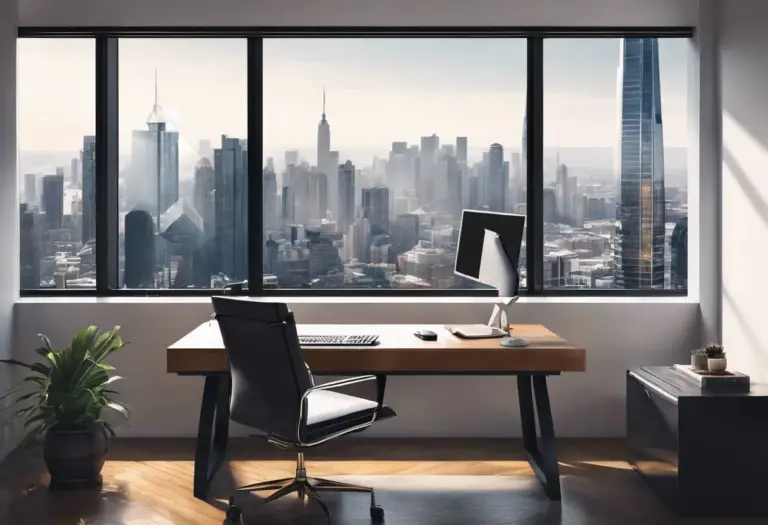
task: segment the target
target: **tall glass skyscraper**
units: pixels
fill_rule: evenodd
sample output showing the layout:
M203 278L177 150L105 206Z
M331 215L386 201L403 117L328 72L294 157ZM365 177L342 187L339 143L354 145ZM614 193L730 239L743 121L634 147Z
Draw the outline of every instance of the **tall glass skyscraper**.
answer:
M621 134L618 154L619 182L615 255L615 284L616 288L633 289L664 288L665 214L663 134L659 71L659 46L657 38L626 38L621 43L618 76L620 123Z

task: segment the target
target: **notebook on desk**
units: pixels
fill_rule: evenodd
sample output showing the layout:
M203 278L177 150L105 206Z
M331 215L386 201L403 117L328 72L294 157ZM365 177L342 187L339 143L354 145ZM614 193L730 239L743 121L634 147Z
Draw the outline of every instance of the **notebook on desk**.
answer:
M480 324L468 324L466 325L448 325L445 327L449 332L458 337L466 339L474 339L497 338L505 337L509 335L507 332L498 328Z

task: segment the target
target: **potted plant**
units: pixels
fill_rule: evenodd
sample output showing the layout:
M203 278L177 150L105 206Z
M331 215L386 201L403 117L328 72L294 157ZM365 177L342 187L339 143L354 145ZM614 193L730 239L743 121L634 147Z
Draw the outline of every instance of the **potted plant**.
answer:
M119 326L108 332L101 333L95 325L74 334L70 345L60 350L53 350L49 339L42 334L43 347L35 350L44 360L32 364L12 359L4 359L0 362L28 369L31 373L0 398L2 400L24 386L30 386L31 390L16 398L12 406L18 407L9 418L9 422L22 417L29 432L25 440L43 439L43 456L51 477L50 488L81 488L97 486L101 483L101 472L105 459L109 438L114 436L114 431L109 423L102 418L103 409L111 409L128 418L127 407L113 398L117 393L109 387L121 377L109 374L115 369L104 362L110 355L124 345L118 332Z
M698 348L691 351L691 364L692 370L697 372L704 371L708 371L708 357L706 352L704 348Z
M725 353L723 347L717 344L709 344L704 349L707 356L708 371L711 373L724 373L727 368L727 362Z

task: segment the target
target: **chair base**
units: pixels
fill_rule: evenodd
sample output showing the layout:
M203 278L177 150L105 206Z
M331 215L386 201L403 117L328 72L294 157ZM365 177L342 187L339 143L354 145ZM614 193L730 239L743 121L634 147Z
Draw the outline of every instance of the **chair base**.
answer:
M263 503L274 501L294 492L298 493L299 499L303 501L307 497L316 501L322 509L330 523L330 513L328 508L319 496L318 492L350 492L369 493L371 497L370 510L370 515L374 523L382 522L384 515L384 509L376 504L373 488L319 478L307 477L304 465L303 454L299 453L295 477L268 481L248 485L235 489L235 493L242 492L275 491L264 499ZM236 506L234 495L229 498L229 505L226 515L230 522L239 523L242 515L241 509Z

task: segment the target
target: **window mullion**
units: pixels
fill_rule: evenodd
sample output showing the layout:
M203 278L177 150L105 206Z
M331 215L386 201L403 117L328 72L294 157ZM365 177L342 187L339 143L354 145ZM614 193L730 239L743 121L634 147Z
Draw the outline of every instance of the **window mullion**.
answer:
M247 52L248 71L247 75L248 89L247 112L248 156L248 230L247 234L248 252L248 295L262 295L263 291L263 201L262 174L263 150L263 38L253 37L248 39Z
M117 38L97 37L96 42L96 153L95 157L96 173L94 185L96 216L95 233L96 279L97 294L107 295L118 286L118 252L119 248L118 231L118 180L119 172L118 155L119 151L118 136L118 44ZM89 188L83 187L84 197Z
M537 294L542 292L543 256L543 89L543 38L529 38L527 44L527 94L525 128L527 139L526 157L527 177L527 231L526 244L527 290L529 294Z

